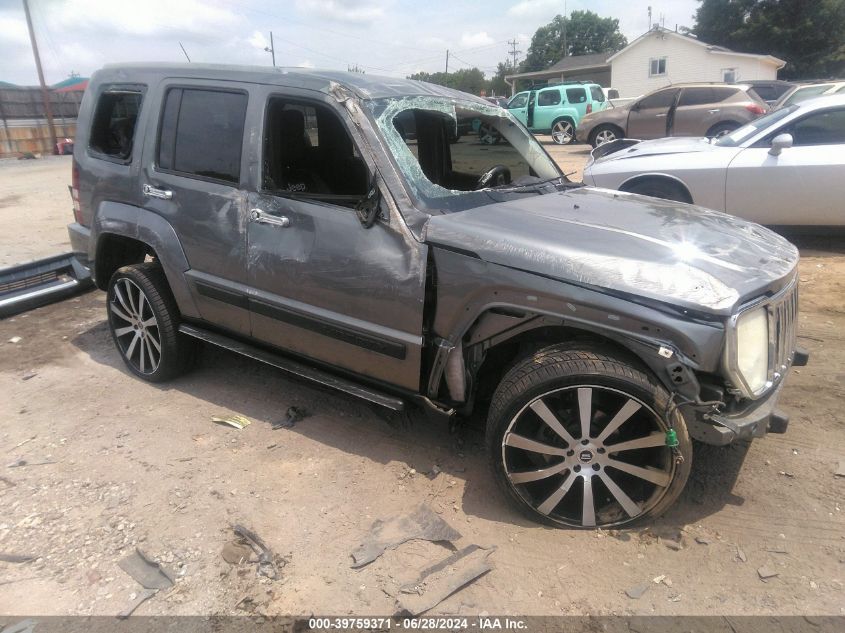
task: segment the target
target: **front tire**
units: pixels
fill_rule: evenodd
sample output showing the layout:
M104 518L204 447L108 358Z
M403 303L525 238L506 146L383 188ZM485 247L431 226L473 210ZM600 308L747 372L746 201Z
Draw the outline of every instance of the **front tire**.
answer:
M143 263L120 268L112 275L107 292L107 310L109 326L116 346L129 370L138 377L150 382L162 382L173 378L186 371L193 361L195 346L194 341L178 332L180 315L163 271L158 263Z
M623 134L619 129L612 125L600 125L593 130L589 137L590 145L595 148L618 139L623 138Z
M663 416L670 404L669 393L638 364L619 355L584 345L560 344L545 348L518 363L504 376L493 397L487 423L487 445L495 479L511 502L528 518L556 526L582 528L626 526L662 514L676 501L689 477L693 449L683 418L675 408L668 417L679 441L676 448L667 447L667 425Z

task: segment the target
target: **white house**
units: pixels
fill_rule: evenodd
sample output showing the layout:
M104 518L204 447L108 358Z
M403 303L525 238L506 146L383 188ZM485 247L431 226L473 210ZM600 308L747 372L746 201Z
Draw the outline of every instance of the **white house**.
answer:
M594 55L567 57L545 71L508 75L505 80L513 86L517 79L529 79L535 82L591 79L604 86L618 89L620 97L636 97L666 85L687 82L739 82L753 80L772 80L777 78L777 71L787 63L771 55L739 53L722 47L707 44L695 38L656 25L653 29L634 40L623 49L606 57L603 63Z

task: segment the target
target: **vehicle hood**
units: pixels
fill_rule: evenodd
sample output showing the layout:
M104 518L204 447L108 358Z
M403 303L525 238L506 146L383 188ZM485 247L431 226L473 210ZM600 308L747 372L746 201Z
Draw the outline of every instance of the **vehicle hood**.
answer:
M596 164L614 161L651 156L708 152L716 152L734 148L718 146L713 144L705 137L670 137L654 140L642 141L612 153L601 155L602 145L594 151L596 158L592 163Z
M525 198L432 217L427 224L423 237L428 244L476 254L481 260L574 283L642 297L710 314L729 315L745 300L781 286L791 279L798 260L798 251L791 243L764 227L709 209L610 190L585 187L541 195L526 194Z

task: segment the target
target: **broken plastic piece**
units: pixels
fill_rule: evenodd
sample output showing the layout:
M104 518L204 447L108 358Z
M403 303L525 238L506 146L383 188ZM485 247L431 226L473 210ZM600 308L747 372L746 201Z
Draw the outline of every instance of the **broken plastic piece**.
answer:
M212 422L227 425L240 430L251 424L251 420L239 415L232 415L226 417L216 416L212 416Z
M422 504L409 514L398 515L385 520L378 519L373 524L363 543L351 553L354 562L352 568L359 568L375 560L388 549L392 549L410 540L419 539L435 542L451 542L461 538L461 534L449 525L426 505Z
M400 592L410 595L403 596L398 600L400 612L416 616L429 610L471 582L493 569L487 559L495 548L488 550L477 545L470 545L422 571L419 577L413 582L401 587Z
M135 552L118 562L118 566L125 572L145 588L158 590L169 588L174 584L173 575L162 566L151 559L139 549L136 548Z
M235 533L247 542L252 549L258 556L258 562L257 573L273 580L277 579L279 575L279 566L284 564L283 560L275 556L273 552L257 534L250 530L240 525L234 525L232 528Z

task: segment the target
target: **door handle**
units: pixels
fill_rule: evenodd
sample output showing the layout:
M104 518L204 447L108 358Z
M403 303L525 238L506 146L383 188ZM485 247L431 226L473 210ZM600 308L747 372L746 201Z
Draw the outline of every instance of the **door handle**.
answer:
M160 189L152 186L148 184L143 184L143 194L148 197L156 198L166 200L172 199L173 195L172 191L164 189Z
M259 209L255 208L250 210L250 219L254 222L285 228L289 227L291 223L289 218L285 216L276 216L268 214Z
M709 112L707 113L714 114L719 113L720 111L720 109L711 109L707 111Z
M662 118L667 116L667 113L662 113L660 114L659 114L654 115L658 118Z

